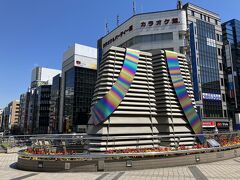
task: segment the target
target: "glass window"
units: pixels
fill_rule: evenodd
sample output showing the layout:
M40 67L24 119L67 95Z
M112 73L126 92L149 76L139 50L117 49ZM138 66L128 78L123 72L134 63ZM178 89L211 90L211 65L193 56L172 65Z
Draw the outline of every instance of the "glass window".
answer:
M222 94L222 99L224 103L225 101L225 94Z
M191 15L194 16L195 14L195 12L193 11L191 11Z
M221 48L218 48L218 55L221 56Z
M221 86L224 86L224 80L225 79L221 78Z
M224 117L227 117L227 112L228 111L224 110Z

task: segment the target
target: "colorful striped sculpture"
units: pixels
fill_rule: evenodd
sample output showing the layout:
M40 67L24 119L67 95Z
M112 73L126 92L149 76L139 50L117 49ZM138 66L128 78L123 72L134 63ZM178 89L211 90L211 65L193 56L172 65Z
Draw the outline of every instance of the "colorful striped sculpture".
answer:
M92 114L90 120L94 125L98 125L100 123L104 122L117 108L122 101L129 89L136 73L139 59L139 51L128 49L126 49L126 53L124 62L118 78L116 82L114 84L109 92L93 106L92 110Z
M202 133L202 125L201 120L196 112L195 108L194 108L191 100L188 95L188 94L181 72L177 55L177 53L170 51L165 51L168 68L171 79L177 96L183 110L187 119L195 134L203 134ZM198 138L203 144L204 139L205 138L201 135L199 135Z

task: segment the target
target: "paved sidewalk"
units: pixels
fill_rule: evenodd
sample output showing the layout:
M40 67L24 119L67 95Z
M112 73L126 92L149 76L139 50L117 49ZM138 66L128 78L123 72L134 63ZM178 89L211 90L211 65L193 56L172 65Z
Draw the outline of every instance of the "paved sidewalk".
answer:
M152 169L120 172L105 172L83 173L45 173L25 171L17 170L9 166L14 166L14 164L17 160L17 154L0 154L0 180L20 180L24 179L29 180L73 180L77 179L84 180L129 180L159 180L186 180L194 179L201 180L213 180L211 179L219 180L223 179L228 180L240 180L240 158L205 164L202 164L194 166L186 166L167 168Z

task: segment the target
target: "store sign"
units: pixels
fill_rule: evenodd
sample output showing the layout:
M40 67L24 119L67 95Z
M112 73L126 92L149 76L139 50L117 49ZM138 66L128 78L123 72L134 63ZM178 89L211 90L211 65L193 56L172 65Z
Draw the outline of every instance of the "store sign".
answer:
M117 35L114 37L110 39L106 42L103 44L103 48L104 48L112 43L123 36L127 33L131 32L133 29L133 25L130 25L128 28L122 31Z
M217 124L213 121L203 121L202 123L202 127L215 127L216 125Z
M172 19L166 18L168 19L158 20L154 20L156 21L151 20L147 21L142 21L140 27L143 28L148 27L159 26L166 25L175 24L179 24L180 22L178 18L170 18Z
M74 62L74 66L78 67L82 67L90 69L92 69L96 70L97 68L97 64L96 59L87 59L80 57L76 57L75 61Z
M228 128L229 126L229 122L217 122L216 124L217 128Z
M221 102L221 95L220 94L206 93L202 93L203 99L212 100L220 100Z

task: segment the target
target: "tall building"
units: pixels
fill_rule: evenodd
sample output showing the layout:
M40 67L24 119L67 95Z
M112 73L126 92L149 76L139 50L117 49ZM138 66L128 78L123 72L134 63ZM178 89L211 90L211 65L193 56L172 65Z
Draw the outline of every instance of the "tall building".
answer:
M9 119L9 109L7 105L3 110L2 115L2 128L4 131L5 132L10 132L9 129L8 123Z
M30 95L29 99L28 112L27 119L28 117L27 124L27 130L26 134L32 134L34 130L35 132L37 131L32 129L35 128L36 128L36 123L38 122L34 122L37 118L38 115L37 114L39 106L38 94L36 89L41 86L44 85L51 85L53 77L62 72L60 71L62 70L53 69L42 67L37 67L32 70L31 81ZM42 133L43 131L46 132L46 130L40 131ZM37 90L40 90L41 92L41 88Z
M229 121L227 115L226 96L225 92L224 77L222 57L222 50L223 44L221 39L222 33L221 24L221 20L218 14L215 13L198 6L194 5L190 3L186 3L183 7L186 11L187 16L188 34L188 38L189 48L187 54L190 60L191 64L191 71L194 91L194 95L198 112L203 122L203 126L205 131L213 131L215 129L229 131ZM224 127L218 126L223 123L227 125Z
M42 85L38 87L34 90L35 103L34 101L35 106L34 111L34 119L32 125L33 133L36 134L47 134L49 131L49 118L50 104L51 86L52 85Z
M9 103L7 109L8 107L8 120L5 125L6 125L6 128L11 131L12 134L18 134L19 132L19 100L15 100Z
M61 72L60 70L48 68L42 67L36 67L32 70L31 83L31 88L37 87L41 85L45 85L50 84L51 86L52 82L52 78Z
M229 130L229 123L227 115L227 110L223 71L222 56L222 48L223 44L221 40L222 33L221 28L220 18L218 14L192 4L188 3L182 7L181 1L178 1L178 9L148 13L145 13L134 15L102 38L98 40L98 63L99 65L103 54L106 53L111 46L126 47L140 50L150 52L154 54L161 49L171 50L187 55L187 59L190 63L194 92L198 114L202 118L205 131L212 131L218 128L221 130ZM221 124L227 125L224 128Z
M224 65L226 85L227 93L227 97L228 113L229 117L233 120L233 125L235 130L240 130L240 21L235 19L232 19L222 24L223 37L224 49Z
M21 133L24 134L27 132L27 128L28 112L29 106L30 92L28 92L21 94L20 97L19 118L19 128Z
M61 74L57 74L59 75L54 76L51 88L51 94L50 105L49 122L49 129L50 133L55 134L59 133L58 132L59 115L60 103L60 96L61 78Z
M60 119L59 124L59 132L69 133L74 132L86 132L87 124L89 117L91 104L97 73L96 69L97 61L97 52L96 48L94 48L78 44L74 44L65 52L63 56L62 73L61 83L60 106L60 111L59 115Z
M0 109L0 131L4 130L3 129L3 125L2 127L3 121L3 109Z

